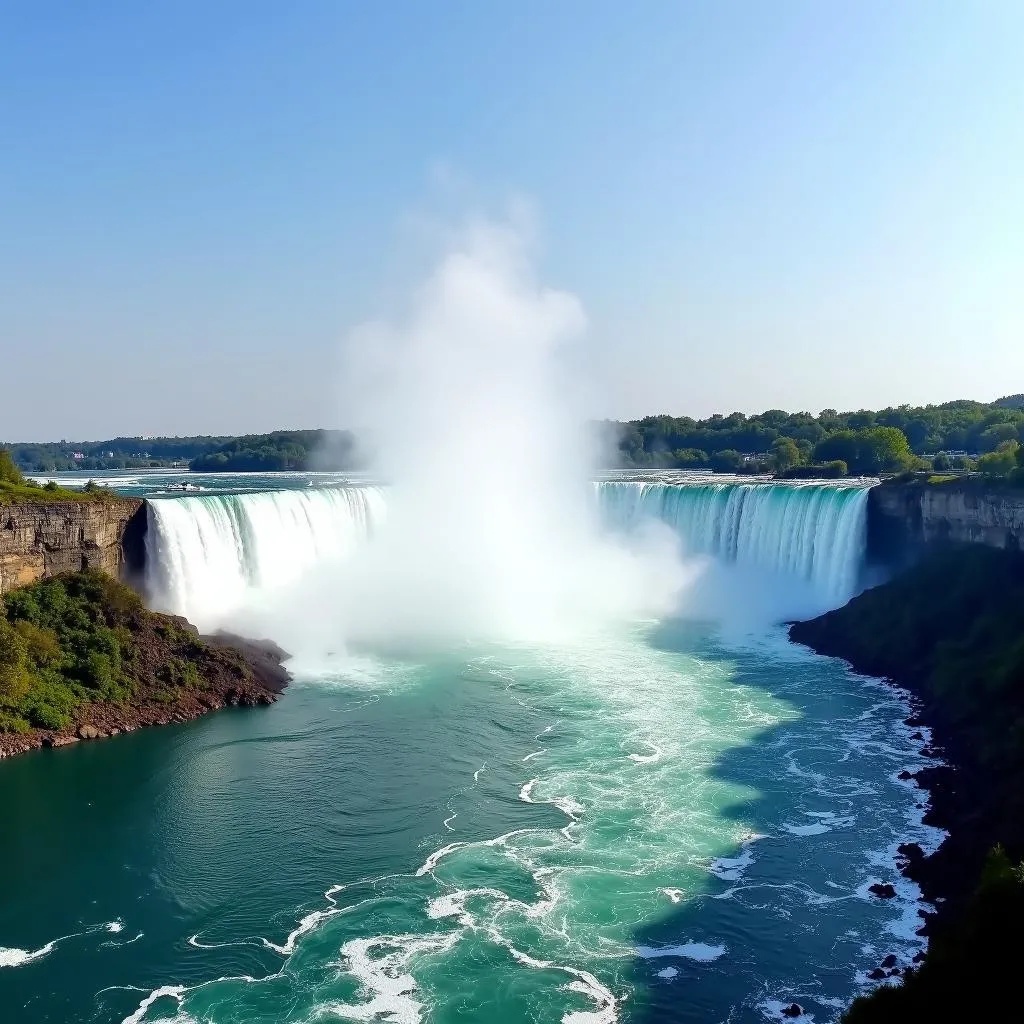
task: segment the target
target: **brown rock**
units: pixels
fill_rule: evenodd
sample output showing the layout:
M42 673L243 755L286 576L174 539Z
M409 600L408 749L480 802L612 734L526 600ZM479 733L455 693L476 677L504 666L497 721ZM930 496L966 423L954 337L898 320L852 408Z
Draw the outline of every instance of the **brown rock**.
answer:
M140 499L111 497L91 502L47 501L6 504L0 507L0 593L62 573L90 567L118 577L124 564L123 541L127 525L144 508Z

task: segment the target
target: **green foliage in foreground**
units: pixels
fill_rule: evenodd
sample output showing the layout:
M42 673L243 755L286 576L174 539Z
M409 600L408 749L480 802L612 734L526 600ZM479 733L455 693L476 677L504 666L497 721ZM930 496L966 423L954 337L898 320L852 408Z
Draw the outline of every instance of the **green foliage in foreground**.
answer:
M204 686L196 660L210 654L206 645L174 619L147 611L136 593L119 581L91 569L59 576L8 593L0 607L0 732L22 732L32 727L55 730L71 726L76 710L84 703L99 701L123 705L145 688L147 698L173 700L173 690Z
M0 620L0 715L0 728L19 730L32 726L55 730L69 726L74 709L85 700L124 701L132 692L130 669L137 655L132 632L133 622L145 612L140 599L128 588L101 573L88 571L50 579L9 593L4 602L4 615Z

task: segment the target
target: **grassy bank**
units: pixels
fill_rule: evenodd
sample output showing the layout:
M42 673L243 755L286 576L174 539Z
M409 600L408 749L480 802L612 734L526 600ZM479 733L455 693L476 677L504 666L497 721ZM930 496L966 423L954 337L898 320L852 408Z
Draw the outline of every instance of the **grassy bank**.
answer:
M0 449L0 504L72 502L84 502L101 501L114 496L108 490L91 482L82 490L62 488L52 481L44 485L25 478L7 451Z

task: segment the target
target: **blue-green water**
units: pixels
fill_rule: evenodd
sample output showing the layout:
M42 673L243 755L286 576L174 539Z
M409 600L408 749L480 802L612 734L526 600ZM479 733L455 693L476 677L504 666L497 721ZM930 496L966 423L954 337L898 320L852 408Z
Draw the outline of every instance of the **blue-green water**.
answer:
M705 625L650 623L582 638L571 646L511 646L337 662L300 679L273 708L219 713L202 721L0 762L0 800L6 824L0 857L0 1016L5 1021L279 1021L570 1022L755 1021L778 1017L781 1005L796 999L820 1021L836 1018L870 968L889 951L906 960L918 946L915 892L893 869L894 846L908 837L935 841L919 824L918 795L894 777L919 759L894 692L785 643L779 630L730 642ZM893 881L901 896L888 902L871 899L866 887L875 880Z

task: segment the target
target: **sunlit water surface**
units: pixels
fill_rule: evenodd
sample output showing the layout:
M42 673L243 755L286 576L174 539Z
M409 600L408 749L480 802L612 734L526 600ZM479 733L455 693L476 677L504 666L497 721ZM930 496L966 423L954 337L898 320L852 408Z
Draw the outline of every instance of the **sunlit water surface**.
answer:
M348 657L303 673L272 708L225 712L191 723L0 763L0 800L7 826L0 857L0 1000L4 1021L291 1022L325 1020L413 1022L570 1022L759 1021L797 1000L817 1021L835 1019L881 957L892 951L906 962L919 946L916 890L893 869L895 846L909 837L933 845L937 835L920 825L919 795L895 776L920 760L895 692L786 643L780 629L735 642L702 625L650 623L556 647L464 648L426 655ZM879 902L867 890L878 879L897 885L897 899Z

